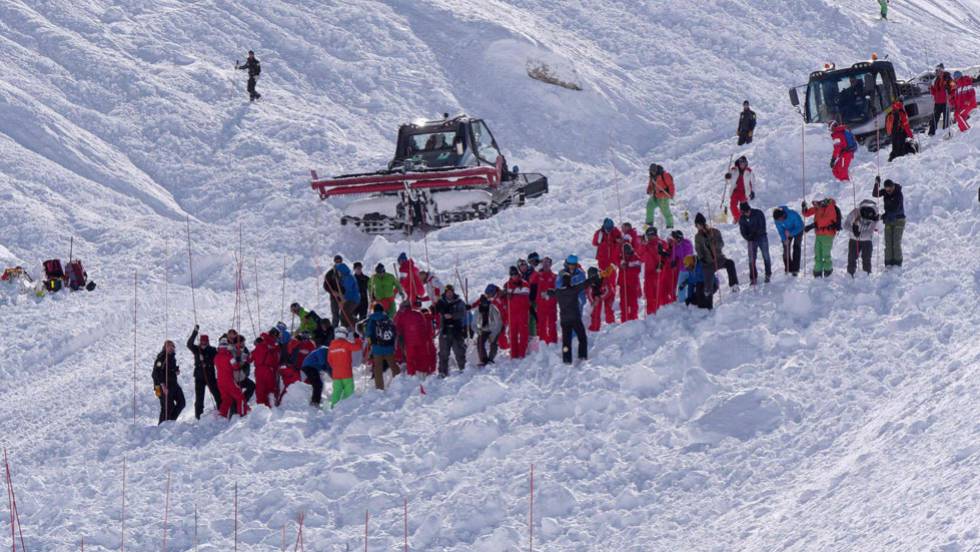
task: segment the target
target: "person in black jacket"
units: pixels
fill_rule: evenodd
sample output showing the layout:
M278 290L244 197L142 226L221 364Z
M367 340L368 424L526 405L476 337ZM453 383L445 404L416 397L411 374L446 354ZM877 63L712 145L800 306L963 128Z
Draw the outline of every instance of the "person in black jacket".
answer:
M370 279L367 275L363 274L363 265L360 261L353 264L353 275L358 284L360 296L360 301L355 312L355 317L357 321L365 320L368 315L369 306L368 291L368 286Z
M577 358L585 361L588 357L588 344L586 331L582 319L581 304L579 300L579 294L591 285L598 285L601 281L596 268L589 268L589 279L575 285L571 284L572 276L564 271L561 276L560 287L545 292L550 296L557 298L559 310L559 318L562 337L562 359L565 364L572 364L572 352L571 347L573 337L577 338L578 344Z
M217 349L210 345L208 335L200 335L200 345L194 343L198 335L199 326L195 325L186 345L194 356L195 402L194 406L196 419L200 419L204 409L205 397L205 389L209 390L214 400L215 406L220 405L221 400L218 388L214 363L214 359L217 353Z
M460 371L464 370L466 361L466 339L467 331L466 322L467 306L455 293L452 285L446 285L442 295L434 308L442 321L439 335L438 368L440 377L446 377L448 373L449 358L451 351L455 357L457 365Z
M247 70L248 75L247 90L249 93L250 101L254 101L262 97L255 89L257 80L261 72L261 68L260 63L252 50L249 50L247 59L245 64L239 65L236 64L236 69L241 70Z
M740 115L737 132L738 136L738 146L748 144L752 142L754 130L756 126L756 113L750 109L749 100L743 101L743 110Z
M766 226L766 217L761 210L751 208L748 202L741 202L740 209L739 227L742 237L746 240L748 248L748 259L750 274L750 285L756 285L758 274L756 266L756 256L761 248L765 271L765 282L770 283L772 268Z
M176 362L175 351L175 344L168 339L164 344L163 348L156 358L152 373L155 394L160 399L160 406L159 423L169 420L176 420L185 405L185 398L178 381L179 367Z
M341 274L335 268L344 262L342 256L338 255L334 257L334 266L326 272L323 282L323 289L327 292L330 297L331 313L331 323L334 328L339 326L341 322L341 305L344 293Z
M903 259L902 252L902 238L906 222L906 217L904 211L904 200L901 186L886 178L882 189L880 177L876 177L875 183L872 194L874 198L883 197L884 212L881 218L884 224L884 263L886 267L897 266L902 266Z

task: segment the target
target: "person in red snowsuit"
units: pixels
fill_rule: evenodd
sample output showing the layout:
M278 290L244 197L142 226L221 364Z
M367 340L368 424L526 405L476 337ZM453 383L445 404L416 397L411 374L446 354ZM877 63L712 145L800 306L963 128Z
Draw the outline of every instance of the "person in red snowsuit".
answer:
M235 360L231 345L229 345L227 337L222 336L219 341L219 347L214 360L215 364L218 386L221 397L221 403L219 407L219 414L223 417L229 417L232 408L234 407L238 416L244 416L249 410L243 394L235 379L235 372L239 369L238 362Z
M971 111L977 107L976 90L974 87L974 79L957 71L953 74L955 87L952 98L952 106L954 109L954 117L961 132L965 132L971 128L968 122Z
M275 337L267 333L261 333L260 341L255 347L252 354L256 392L256 403L271 407L276 401L278 390L276 375L279 364L280 351Z
M621 317L622 322L638 319L638 308L639 298L641 293L640 276L642 268L642 262L630 244L624 244L619 278Z
M621 226L621 232L623 243L628 243L636 250L640 242L641 238L636 229L632 227L632 224L628 222L623 222Z
M288 362L286 366L281 366L279 370L280 380L282 388L280 392L280 403L282 397L290 385L302 380L302 368L303 362L310 353L316 348L316 344L311 340L307 334L299 331L290 341L287 345L287 356Z
M399 281L402 288L406 294L410 305L414 305L417 300L423 300L426 296L426 291L418 269L415 264L414 260L408 258L404 252L398 256L398 262L399 272L401 276Z
M530 288L527 282L522 278L516 266L512 266L509 270L510 277L504 287L504 291L508 305L508 322L507 326L511 348L510 353L511 358L517 359L526 357L529 335L530 297Z
M641 241L640 246L637 250L637 254L643 264L643 293L645 300L645 311L647 315L654 314L663 303L662 293L663 281L662 274L669 271L664 267L661 252L663 248L663 241L659 238L655 227L649 227Z
M838 122L831 122L831 135L833 142L833 150L832 159L830 164L833 174L838 180L845 181L849 181L849 168L854 156L854 150L849 150L847 136L850 132L846 125Z
M611 265L618 266L621 257L622 235L619 229L616 228L612 219L606 218L601 228L595 232L592 244L597 247L596 258L600 270L604 270Z
M436 368L436 355L433 341L434 337L432 320L420 311L411 308L411 304L407 301L403 301L394 319L397 339L397 347L405 361L407 375L423 374L427 375L433 373Z
M748 198L754 199L754 175L745 156L740 156L726 174L725 179L730 182L731 178L735 178L735 183L731 193L729 211L732 215L734 221L738 221L740 216L739 205L742 201L747 201Z
M541 268L532 275L529 284L536 287L536 296L537 332L540 340L547 344L557 343L558 339L557 332L557 298L545 293L556 288L556 274L551 270L552 260L548 257L541 259Z
M613 307L616 294L616 287L617 273L615 265L611 265L601 272L594 268L589 269L588 274L590 278L601 276L601 282L587 287L587 297L592 307L591 320L589 330L595 332L600 331L603 313L607 324L611 324L615 322Z

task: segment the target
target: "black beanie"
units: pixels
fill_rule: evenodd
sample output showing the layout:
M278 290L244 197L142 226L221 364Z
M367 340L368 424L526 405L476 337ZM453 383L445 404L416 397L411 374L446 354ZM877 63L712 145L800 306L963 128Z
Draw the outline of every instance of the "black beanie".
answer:
M373 312L378 313L383 313L385 309L384 310L384 306L380 303L376 303L373 308Z
M695 217L694 221L696 226L698 225L702 225L706 226L707 222L706 219L703 214L699 212L695 216Z

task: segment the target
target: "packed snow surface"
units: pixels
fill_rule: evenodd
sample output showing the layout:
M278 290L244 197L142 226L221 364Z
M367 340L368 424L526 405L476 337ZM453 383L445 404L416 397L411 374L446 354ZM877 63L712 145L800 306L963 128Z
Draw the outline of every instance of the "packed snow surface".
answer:
M948 67L977 65L980 48L980 1L916 0L892 3L892 23L877 21L877 3L864 0L762 0L733 2L476 0L212 1L6 0L0 7L0 262L37 271L46 258L80 256L99 288L93 293L0 296L0 442L7 447L27 550L118 550L123 533L123 461L126 465L125 545L133 551L162 547L168 474L167 547L173 550L230 550L237 533L242 550L276 550L295 541L297 516L303 511L306 550L362 549L366 511L370 550L401 549L405 499L411 550L498 551L528 547L529 471L534 465L534 546L541 550L980 550L980 346L978 342L980 133L922 139L923 152L881 165L882 175L905 186L905 267L866 276L845 275L846 239L837 239L833 279L790 279L780 272L778 238L769 234L777 273L769 285L721 297L713 313L672 306L645 320L609 327L591 336L590 361L565 368L555 347L541 347L526 358L423 383L399 377L387 392L374 392L359 378L357 395L330 411L310 411L306 386L294 386L280 409L257 408L244 419L193 418L192 357L182 346L196 320L213 337L230 327L240 235L249 305L240 328L250 337L284 317L283 300L330 312L318 280L333 253L373 266L406 251L451 283L458 267L472 296L531 250L559 259L572 252L590 262L592 233L605 216L642 223L647 164L662 163L679 185L674 216L689 237L695 212L716 213L730 155L746 154L758 178L756 205L765 210L830 195L847 211L869 194L878 158L862 149L851 169L853 185L833 181L827 166L831 145L825 128L805 129L806 180L801 182L801 123L785 92L827 60L842 66L877 54L894 62L900 76L913 76L943 61ZM550 176L551 194L487 220L460 224L417 240L365 236L338 224L343 205L320 202L308 183L309 168L325 175L379 169L388 161L399 122L461 111L486 119L511 163ZM158 426L149 369L165 337L177 341L187 408L179 421ZM252 48L262 61L261 101L250 105L234 61ZM743 99L750 99L760 119L754 144L736 150L734 132ZM527 78L527 65L544 62L584 88L576 92ZM746 253L734 225L722 225L729 253L747 280ZM191 228L196 293L192 297L186 231Z

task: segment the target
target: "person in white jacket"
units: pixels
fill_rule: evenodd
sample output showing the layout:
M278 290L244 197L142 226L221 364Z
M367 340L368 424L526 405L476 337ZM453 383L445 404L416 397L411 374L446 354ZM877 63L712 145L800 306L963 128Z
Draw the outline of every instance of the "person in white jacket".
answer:
M852 210L844 220L843 229L851 232L848 248L847 272L853 277L856 271L857 258L860 254L863 269L866 273L871 273L873 245L874 236L878 229L879 215L874 201L867 199L861 202L858 207Z
M498 308L483 294L478 302L476 314L472 317L471 326L473 333L477 338L477 350L479 358L478 368L489 364L493 364L498 350L498 337L503 328L502 316ZM489 351L486 349L489 343Z

